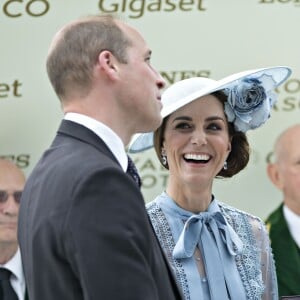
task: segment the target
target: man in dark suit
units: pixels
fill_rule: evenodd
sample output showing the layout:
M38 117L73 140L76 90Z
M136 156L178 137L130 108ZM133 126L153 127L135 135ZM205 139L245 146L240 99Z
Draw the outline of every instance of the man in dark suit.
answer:
M284 296L300 295L300 203L300 123L286 129L278 138L275 144L274 151L274 162L269 164L267 168L269 177L276 187L282 191L283 197L283 202L270 215L266 221L270 236L275 262L278 281L279 295Z
M125 147L134 133L150 131L158 127L161 122L160 90L164 87L164 81L158 72L150 64L151 52L143 38L135 29L120 21L109 16L90 16L67 24L54 37L47 57L47 69L50 80L60 100L65 115L52 144L45 152L29 177L23 193L20 211L19 238L30 300L75 300L79 299L100 300L126 299L130 300L181 299L181 295L147 217L143 198L138 186L131 175L126 173L128 162Z
M0 299L3 300L9 299L20 300L28 299L25 296L25 283L20 252L17 239L17 229L20 201L21 196L25 183L25 175L12 161L4 159L0 159Z

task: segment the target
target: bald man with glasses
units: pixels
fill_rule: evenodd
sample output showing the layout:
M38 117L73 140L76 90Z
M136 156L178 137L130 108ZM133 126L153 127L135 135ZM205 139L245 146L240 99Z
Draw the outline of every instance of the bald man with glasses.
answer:
M17 239L17 229L19 210L20 201L25 182L25 177L23 173L13 162L4 159L0 159L0 300L23 300L28 298L25 295L25 283L21 260L20 252Z

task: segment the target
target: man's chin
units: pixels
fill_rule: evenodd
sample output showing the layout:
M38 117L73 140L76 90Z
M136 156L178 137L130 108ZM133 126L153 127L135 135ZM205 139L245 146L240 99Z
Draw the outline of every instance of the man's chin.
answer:
M153 124L152 129L147 132L154 131L159 128L162 123L162 117L160 116L155 120L157 121L153 122Z

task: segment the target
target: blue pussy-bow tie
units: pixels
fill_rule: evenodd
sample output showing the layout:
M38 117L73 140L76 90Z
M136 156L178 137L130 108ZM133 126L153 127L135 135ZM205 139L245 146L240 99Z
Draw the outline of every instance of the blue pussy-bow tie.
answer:
M229 299L243 299L244 291L240 284L239 274L236 269L235 261L234 257L242 251L243 245L241 240L224 218L221 212L204 212L197 215L193 215L187 219L183 229L173 251L173 257L176 259L183 259L192 257L198 244L202 254L211 296L212 300Z

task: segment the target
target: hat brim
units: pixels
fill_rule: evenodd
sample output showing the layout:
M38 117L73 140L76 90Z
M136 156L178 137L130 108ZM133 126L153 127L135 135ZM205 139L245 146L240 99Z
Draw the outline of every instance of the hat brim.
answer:
M185 96L179 100L167 105L163 105L161 113L162 118L166 117L182 107L186 105L199 98L217 91L229 88L234 85L237 85L239 82L248 78L258 78L263 75L269 76L272 80L268 81L268 85L264 87L267 92L274 89L286 80L291 74L291 69L287 67L283 66L276 66L272 67L243 71L226 77L220 80L206 79L206 86L195 91ZM137 153L149 149L153 147L153 132L149 132L147 133L143 133L135 134L132 139L128 147L128 152L133 153ZM164 92L162 96L162 101L164 104L164 94L167 94L169 89L171 90L173 86L177 84L176 83Z

